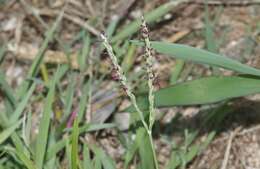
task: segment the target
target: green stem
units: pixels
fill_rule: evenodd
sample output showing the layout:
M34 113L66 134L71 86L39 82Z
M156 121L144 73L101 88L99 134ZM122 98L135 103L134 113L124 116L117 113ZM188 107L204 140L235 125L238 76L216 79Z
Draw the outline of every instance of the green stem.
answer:
M147 133L149 137L149 141L152 149L153 157L155 168L155 169L159 169L159 167L156 154L155 148L153 143L152 132L151 130L147 130Z

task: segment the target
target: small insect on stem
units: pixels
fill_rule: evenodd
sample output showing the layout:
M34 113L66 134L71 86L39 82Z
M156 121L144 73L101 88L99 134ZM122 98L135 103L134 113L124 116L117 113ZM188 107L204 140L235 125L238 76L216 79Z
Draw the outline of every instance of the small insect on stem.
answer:
M114 68L112 68L111 72L111 76L114 81L119 81L120 79L120 77L118 73L118 72L119 71Z

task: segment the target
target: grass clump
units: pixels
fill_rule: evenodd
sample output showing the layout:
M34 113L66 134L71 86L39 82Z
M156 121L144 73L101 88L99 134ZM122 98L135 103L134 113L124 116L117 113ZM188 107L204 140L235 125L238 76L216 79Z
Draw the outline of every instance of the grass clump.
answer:
M118 130L118 139L125 148L123 163L125 169L132 165L137 168L148 169L159 169L159 162L156 153L156 148L153 136L157 135L162 136L170 147L171 154L166 166L167 169L186 168L196 156L202 153L215 136L215 131L209 134L203 143L199 144L195 142L201 129L182 129L184 139L179 145L164 133L156 132L156 116L157 108L194 105L207 105L224 101L228 103L230 99L260 92L260 71L257 69L216 53L217 45L212 45L213 31L207 18L206 33L206 39L209 52L185 45L156 41L150 41L146 22L151 23L156 21L179 3L188 2L187 0L178 0L164 4L127 25L122 31L116 31L118 21L111 23L107 29L108 37L101 33L102 45L97 48L95 43L97 39L85 30L81 30L79 34L73 41L82 41L83 46L78 54L79 70L71 70L69 65L59 65L57 69L51 69L42 63L45 52L50 42L57 38L55 34L64 14L64 9L57 18L53 26L47 31L45 39L29 71L27 77L16 92L7 82L4 73L0 70L0 89L4 97L5 110L0 115L1 126L0 135L0 169L4 168L53 169L67 168L76 169L115 169L117 164L95 141L97 134L89 135L87 133L117 127L116 123L91 123L93 98L98 98L92 94L101 89L100 84L103 80L107 80L106 76L95 70L100 68L100 59L93 58L93 48L99 57L106 50L112 64L112 78L120 83L120 86L128 97L132 105L123 111L131 112L131 129L127 130L128 137ZM165 88L156 90L154 84L155 78L153 65L155 57L153 55L152 50L179 60L171 80L171 85ZM178 83L179 75L183 69L184 61L190 61L204 65L208 65L219 68L219 67L239 73L241 75L223 76L218 72L217 76L201 78L184 82ZM138 46L144 46L145 71L132 74L131 69L134 65L135 55ZM32 136L34 110L29 105L36 100L44 101L43 111L39 119L39 130ZM219 125L230 111L227 104L219 111L214 111L213 115L208 117L205 123L210 123L215 120L215 124ZM145 94L140 95L130 81L138 78L144 74L148 78L143 82L138 82L146 85L147 89ZM142 41L130 41L125 39L134 34L141 29ZM0 50L0 64L6 51L4 46ZM225 112L223 116L219 116L218 121L215 117L221 111ZM39 92L37 86L42 85L45 90ZM64 105L57 107L58 101L62 102ZM66 85L62 83L64 79L68 79ZM135 77L126 78L131 75ZM175 123L171 122L174 128ZM70 43L68 48L74 43ZM126 52L126 57L122 58ZM202 124L203 128L207 125ZM173 131L171 126L169 130Z

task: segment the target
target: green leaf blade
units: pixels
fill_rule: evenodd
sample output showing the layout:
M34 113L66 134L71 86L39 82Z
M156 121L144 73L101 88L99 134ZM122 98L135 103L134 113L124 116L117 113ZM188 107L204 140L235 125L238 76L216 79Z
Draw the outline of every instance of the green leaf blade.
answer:
M194 105L198 105L214 103L225 100L240 97L247 96L253 94L260 93L260 78L253 76L233 76L229 77L217 76L215 77L207 77L175 85L170 86L166 88L161 89L155 92L155 106L159 108L162 107L183 106ZM146 96L141 96L138 98L138 102L141 109L146 110L148 109L148 101ZM135 111L132 105L125 110L131 112Z
M230 77L209 77L187 82L177 85L168 87L160 90L155 93L155 102L157 107L164 107L182 105L186 105L207 104L217 102L228 99L233 98L244 96L260 92L260 79L249 77L232 76Z
M45 157L46 149L48 142L49 129L50 125L52 109L52 103L54 102L55 90L56 83L59 76L61 70L63 70L59 67L55 75L54 74L54 79L51 84L49 91L46 98L43 114L41 120L40 119L39 133L36 140L36 152L35 156L36 160L36 164L37 168L42 168Z
M77 169L78 161L78 142L79 132L78 121L78 117L76 117L76 120L75 118L73 125L72 137L72 141L71 145L72 143L71 147L72 145L71 152L71 158L72 160L71 163L72 161L71 166L72 164L71 168L73 169Z
M221 55L213 53L200 49L192 47L185 45L171 43L165 42L159 42L153 41L155 42L151 42L152 48L153 48L158 52L164 54L180 59L186 60L190 60L198 63L221 67L227 69L239 72L239 73L260 76L260 70L254 68L241 63L237 61Z

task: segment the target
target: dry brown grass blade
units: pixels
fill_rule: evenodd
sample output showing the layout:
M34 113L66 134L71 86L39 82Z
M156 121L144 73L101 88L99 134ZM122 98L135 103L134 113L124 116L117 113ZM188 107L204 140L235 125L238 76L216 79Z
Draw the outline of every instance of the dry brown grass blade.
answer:
M70 57L70 61L68 59L65 53L59 51L47 50L45 54L43 62L44 61L45 63L56 64L67 64L70 62L70 65L73 69L79 69L79 65L77 61L77 53L71 54ZM33 46L34 45L26 44L22 44L18 46L12 46L10 43L8 46L8 50L16 55L16 58L21 61L28 60L26 61L31 61L35 59L35 57L38 52L38 48Z
M224 157L222 164L221 169L226 169L228 165L228 162L230 154L232 143L233 140L237 134L241 129L241 127L238 128L230 134L229 140L228 141L227 146Z
M78 25L81 26L86 29L91 33L97 36L99 36L101 34L98 30L91 26L89 24L77 17L71 16L66 14L65 13L64 18L69 20Z
M167 39L167 41L173 43L178 41L183 38L191 32L191 30L184 30L179 32L178 32L174 34L170 37Z

